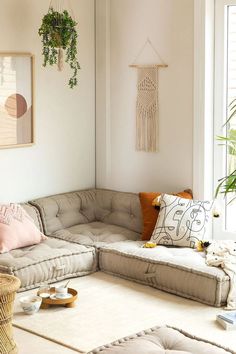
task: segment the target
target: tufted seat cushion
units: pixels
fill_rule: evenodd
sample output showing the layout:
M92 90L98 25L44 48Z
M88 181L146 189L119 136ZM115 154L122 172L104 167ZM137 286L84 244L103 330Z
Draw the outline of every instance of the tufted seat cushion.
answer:
M217 267L206 266L204 253L190 248L182 248L159 246L151 249L141 247L144 242L140 241L126 241L124 242L119 242L104 246L100 249L99 256L99 266L102 271L132 280L185 297L215 306L220 306L226 303L227 296L229 289L229 278L223 270Z
M21 280L21 290L27 290L38 286L42 283L46 282L50 283L62 280L66 278L77 276L86 275L96 271L97 267L97 258L95 250L93 247L86 247L81 245L77 245L53 238L49 238L40 244L10 251L1 255L0 272L14 275Z
M88 224L82 224L73 226L69 228L60 230L53 233L51 236L65 240L70 242L79 243L85 245L92 245L98 247L104 246L104 244L121 241L130 240L136 240L140 239L140 234L122 227L114 225L106 224L102 222L92 222Z
M215 344L207 342L175 329L167 327L157 327L141 332L132 336L123 338L112 343L98 348L88 353L89 354L95 354L99 353L104 354L176 354L228 354L233 352Z

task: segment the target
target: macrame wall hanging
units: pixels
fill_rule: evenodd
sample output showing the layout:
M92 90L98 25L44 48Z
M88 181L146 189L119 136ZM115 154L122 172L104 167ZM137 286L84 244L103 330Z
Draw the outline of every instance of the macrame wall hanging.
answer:
M158 71L160 67L168 67L163 61L155 48L149 38L148 38L138 54L133 64L129 65L130 67L137 68L138 74L137 90L136 115L136 150L140 151L151 152L158 152ZM157 56L161 62L161 64L155 64L143 65L136 63L138 59L148 44L152 49Z

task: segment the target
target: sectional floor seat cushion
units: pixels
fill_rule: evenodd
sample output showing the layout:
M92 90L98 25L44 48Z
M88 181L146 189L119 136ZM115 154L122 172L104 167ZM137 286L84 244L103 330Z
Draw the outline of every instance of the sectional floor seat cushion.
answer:
M205 264L204 254L189 248L184 248L159 246L153 249L145 249L141 247L144 242L140 241L143 223L140 202L137 194L98 189L80 191L41 198L30 202L39 210L41 216L45 234L50 237L57 238L77 244L81 244L97 248L99 255L99 266L102 271L147 285L214 306L220 306L226 303L229 286L229 278L221 268L210 267Z
M210 267L206 265L204 252L198 252L190 248L185 248L158 246L155 248L141 248L143 242L127 241L129 242L119 242L111 244L101 248L99 254L99 266L102 271L144 284L178 295L218 307L222 306L226 303L230 285L229 278L223 270L217 267Z
M214 306L220 306L225 304L229 290L229 278L222 269L215 267L210 267L205 264L204 254L193 249L187 248L159 246L153 249L145 249L141 247L145 241L140 241L143 225L140 201L137 194L98 189L86 190L50 196L33 200L23 206L33 219L38 227L48 236L47 240L38 245L15 250L5 254L0 255L0 271L18 276L22 283L21 290L35 287L44 282L53 282L75 276L90 274L98 269L108 273L135 281Z
M39 244L14 250L0 255L0 273L5 273L14 275L21 280L21 291L34 288L45 282L50 283L62 280L66 278L87 275L97 270L97 256L94 247L89 247L77 244L73 244L69 242L52 238L48 238L48 239ZM37 227L43 232L41 220L38 210L30 204L22 204L22 206L34 221Z
M62 194L38 199L29 202L39 209L42 220L45 234L49 236L80 244L99 247L108 243L127 240L139 240L142 229L142 217L139 199L136 194L92 189L93 190L82 191Z
M96 349L95 349L87 354L144 354L165 354L167 353L176 354L233 354L232 351L212 343L199 339L179 330L168 327L156 327L138 333L132 336L126 337Z

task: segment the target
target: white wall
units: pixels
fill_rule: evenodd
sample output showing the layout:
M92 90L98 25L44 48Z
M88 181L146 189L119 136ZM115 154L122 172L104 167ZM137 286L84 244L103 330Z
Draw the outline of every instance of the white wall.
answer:
M76 0L70 1L79 24L79 57L81 68L78 88L72 90L66 86L70 71L66 69L61 74L54 68L42 68L41 41L37 33L43 16L48 10L49 0L1 0L0 21L1 25L0 38L0 51L26 51L35 54L35 109L36 131L36 144L32 147L0 150L0 202L17 201L24 201L36 197L94 186L95 181L94 130L94 115L95 111L94 82L95 78L94 69L95 50L94 41L94 0Z
M97 88L101 97L97 104L97 186L128 191L177 191L187 187L192 187L192 151L193 139L192 135L193 115L193 0L97 0L97 57L101 60L97 61ZM164 60L169 65L167 69L160 69L159 78L159 153L135 152L135 119L136 87L137 75L136 70L128 67L133 61L148 36ZM106 90L101 93L99 89L101 83L106 82ZM100 14L103 6L103 16ZM107 26L103 26L106 20Z

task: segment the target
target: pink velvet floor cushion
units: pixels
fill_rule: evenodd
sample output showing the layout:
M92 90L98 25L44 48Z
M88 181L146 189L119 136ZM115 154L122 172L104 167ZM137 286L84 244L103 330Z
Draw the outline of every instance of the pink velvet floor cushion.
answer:
M32 219L20 205L14 203L7 205L0 205L0 253L10 252L10 250L37 244L46 239L46 238L35 225Z

